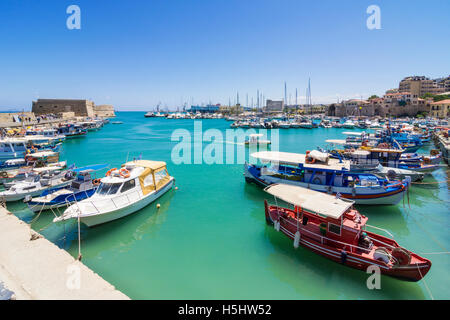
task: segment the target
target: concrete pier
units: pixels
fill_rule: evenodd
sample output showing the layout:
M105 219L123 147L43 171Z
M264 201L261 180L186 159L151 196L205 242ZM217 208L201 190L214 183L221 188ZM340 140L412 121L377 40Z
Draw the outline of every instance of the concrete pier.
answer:
M108 300L125 300L130 299L83 264L75 259L68 253L55 245L34 231L25 223L9 212L2 206L0 206L0 281L5 289L14 293L12 299L35 299L39 300L46 299L72 300L76 299L91 300L95 299ZM32 237L37 239L30 241Z

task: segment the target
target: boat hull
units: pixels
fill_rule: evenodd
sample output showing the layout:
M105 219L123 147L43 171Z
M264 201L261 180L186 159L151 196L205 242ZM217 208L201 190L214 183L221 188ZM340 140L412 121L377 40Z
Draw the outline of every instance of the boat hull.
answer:
M32 200L27 203L29 208L34 212L39 212L52 209L58 208L65 207L77 201L81 201L90 197L94 194L97 188L87 190L78 192L70 194L59 195L54 199L48 202Z

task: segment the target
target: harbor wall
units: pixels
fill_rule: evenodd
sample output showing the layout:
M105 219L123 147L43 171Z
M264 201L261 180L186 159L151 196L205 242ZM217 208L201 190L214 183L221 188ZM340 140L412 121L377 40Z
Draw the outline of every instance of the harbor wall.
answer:
M46 239L31 229L29 225L19 219L0 205L0 281L6 289L14 292L14 299L27 300L31 299L41 300L45 299L56 300L128 300L128 297L87 267L81 262L76 260L67 252Z
M23 112L19 113L0 113L0 123L13 122L15 122L14 117L15 116L17 116L25 118L31 118L32 121L36 120L35 115L33 112Z

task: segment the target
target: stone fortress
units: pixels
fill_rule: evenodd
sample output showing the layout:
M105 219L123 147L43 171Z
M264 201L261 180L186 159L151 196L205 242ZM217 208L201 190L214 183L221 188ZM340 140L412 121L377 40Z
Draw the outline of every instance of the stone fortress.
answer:
M72 99L38 99L32 102L32 111L36 116L48 114L57 114L65 118L72 116L79 117L77 116L88 117L115 117L114 109L112 105L95 105L93 101L82 99L84 100Z

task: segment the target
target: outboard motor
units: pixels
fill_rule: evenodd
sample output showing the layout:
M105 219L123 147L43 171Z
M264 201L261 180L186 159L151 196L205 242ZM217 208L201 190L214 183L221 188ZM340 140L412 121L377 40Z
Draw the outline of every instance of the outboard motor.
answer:
M386 174L389 180L391 181L396 179L397 175L395 171L391 169L389 170L388 170L387 174Z
M72 171L67 171L64 176L65 179L69 180L73 178L73 176Z

